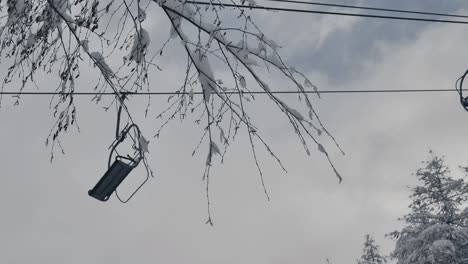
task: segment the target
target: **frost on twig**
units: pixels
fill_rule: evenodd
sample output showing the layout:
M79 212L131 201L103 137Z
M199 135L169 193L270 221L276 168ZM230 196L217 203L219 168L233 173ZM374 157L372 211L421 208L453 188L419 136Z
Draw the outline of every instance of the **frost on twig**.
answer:
M261 186L269 200L263 172L258 159L258 148L261 147L286 171L280 159L263 137L255 125L247 106L255 100L253 91L263 91L289 123L306 153L310 155L310 144L324 155L341 183L341 177L331 160L323 142L322 134L327 135L341 151L339 146L321 121L308 93L313 90L319 96L317 87L302 73L287 65L279 54L280 46L262 32L252 19L248 8L238 7L225 7L220 0L209 0L210 5L202 5L182 0L85 0L81 1L57 0L7 0L6 9L0 10L6 15L0 18L0 57L6 60L10 65L3 81L2 90L15 79L20 79L20 93L29 85L37 86L35 76L40 73L51 73L58 76L56 88L58 95L49 102L57 120L51 129L47 142L52 144L52 157L57 146L61 149L60 136L71 126L76 125L77 110L73 100L77 81L81 75L81 67L91 65L101 73L94 87L95 93L112 92L116 95L112 103L123 108L131 125L134 121L122 95L129 93L151 92L148 77L150 70L162 70L156 62L167 45L180 43L187 57L185 76L175 95L169 98L167 108L156 116L163 121L155 136L159 137L167 124L177 117L183 120L189 115L195 116L203 131L199 143L194 150L194 154L204 145L207 151L205 174L207 197L209 205L208 187L211 167L217 158L222 162L229 147L241 132L248 136L253 159L258 170ZM144 23L151 15L147 9L152 6L159 6L169 20L168 38L161 47L152 46L151 35ZM299 95L301 105L290 106L274 92L275 87L269 83L261 72L265 70L279 72ZM250 6L257 5L255 1L231 0L226 3ZM103 98L97 94L92 100L99 104ZM145 115L150 111L150 96L149 95ZM121 64L115 63L114 57L120 58ZM200 91L202 97L193 96ZM16 104L21 101L19 95ZM209 212L209 224L212 218Z
M213 154L225 153L230 144L235 138L240 127L245 127L249 138L254 161L257 167L265 194L269 198L264 181L263 173L257 158L256 143L262 145L280 165L284 169L280 160L261 136L245 107L253 95L247 87L247 78L254 82L248 86L256 86L262 89L288 120L307 154L310 155L308 140L317 146L318 151L324 154L340 182L342 178L332 162L327 151L319 138L324 132L340 148L321 121L307 93L307 89L313 89L319 96L317 87L303 74L284 63L279 53L279 46L263 34L243 9L235 8L228 12L238 12L237 26L224 26L219 14L226 11L223 7L215 5L207 7L186 4L182 1L156 1L161 5L172 24L171 37L178 36L188 55L188 62L185 81L176 100L173 111L168 120L173 118L174 114L185 113L185 109L194 105L191 109L192 113L199 105L205 105L200 109L206 121L205 132L202 137L208 142L208 154L204 178L209 182L209 168L212 164ZM273 68L281 72L284 76L299 93L306 109L308 109L308 115L302 115L300 111L286 103L276 95L262 77L257 69L261 65L265 65L267 69ZM211 66L211 60L224 65L232 79L219 81ZM203 99L200 103L194 102L192 97L186 99L187 89L193 90L192 84L197 81L203 90ZM225 149L221 151L213 143L213 135L217 129L220 134L220 142ZM187 32L194 29L197 33L191 35ZM210 3L219 3L214 0ZM252 0L249 5L255 4Z

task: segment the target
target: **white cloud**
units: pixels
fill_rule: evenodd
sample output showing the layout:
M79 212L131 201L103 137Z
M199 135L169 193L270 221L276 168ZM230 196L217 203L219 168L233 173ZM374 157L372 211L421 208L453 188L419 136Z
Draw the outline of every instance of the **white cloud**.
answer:
M405 210L407 202L406 185L414 183L412 173L426 156L429 148L446 155L453 163L466 161L465 147L468 116L458 104L457 94L447 94L327 95L317 103L323 119L348 153L345 157L333 156L344 177L343 185L339 185L322 155L315 153L310 158L304 154L286 121L273 120L271 111L259 98L257 114L274 148L278 151L290 172L287 176L280 173L276 165L265 159L266 183L273 201L266 203L245 138L240 137L237 145L232 148L225 165L214 167L211 185L215 228L203 225L206 216L203 184L201 180L204 156L190 157L197 138L190 123L170 125L162 140L152 140L150 156L158 178L149 183L128 206L122 206L114 200L105 205L87 197L86 193L104 172L107 149L114 132L115 113L105 113L85 99L78 99L82 134L70 136L65 142L67 154L50 165L43 142L49 127L47 98L27 98L20 109L2 108L0 138L3 182L0 186L0 203L2 218L0 247L5 249L0 256L0 263L63 263L64 258L69 263L159 263L322 263L327 256L337 263L349 263L359 256L364 233L372 232L388 252L393 244L382 237L400 225L396 220ZM416 35L412 43L384 45L379 60L369 64L363 74L350 81L345 89L430 89L449 88L468 65L468 53L464 52L468 37L463 26L435 25ZM169 67L160 75L173 77L155 85L155 89L168 90L177 82L178 67ZM144 109L146 98L132 98L131 109ZM322 80L321 89L341 89ZM164 106L165 98L158 98L153 103L155 108ZM154 129L153 119L148 119L144 129ZM130 176L137 183L142 172L137 171ZM311 37L305 32L300 38Z

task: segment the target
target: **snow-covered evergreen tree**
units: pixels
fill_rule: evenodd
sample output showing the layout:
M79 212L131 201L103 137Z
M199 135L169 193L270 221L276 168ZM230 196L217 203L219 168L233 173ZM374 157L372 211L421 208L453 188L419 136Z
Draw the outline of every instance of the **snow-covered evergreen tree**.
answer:
M396 241L396 245L391 257L396 259L398 264L468 264L468 212L466 205L468 198L468 185L464 179L455 179L451 177L451 173L445 163L443 158L433 155L430 161L425 162L425 166L417 171L416 175L421 185L412 188L410 213L402 218L406 225L401 231L395 231L390 234Z
M376 243L373 237L369 234L365 235L365 240L363 248L363 252L361 258L357 260L357 264L382 264L387 263L387 260L385 256L381 255L379 251L379 247Z

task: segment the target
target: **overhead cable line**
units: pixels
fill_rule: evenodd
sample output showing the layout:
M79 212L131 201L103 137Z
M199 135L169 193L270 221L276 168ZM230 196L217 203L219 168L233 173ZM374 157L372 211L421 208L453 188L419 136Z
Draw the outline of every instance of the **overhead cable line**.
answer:
M266 1L284 3L290 3L306 5L322 6L333 7L346 8L350 9L365 10L377 11L386 12L400 13L413 14L421 15L442 16L447 17L464 18L468 18L468 16L462 15L448 14L444 13L426 12L410 10L395 9L383 8L364 6L346 5L342 4L333 4L318 2L301 1L293 0L263 0Z
M403 89L395 89L373 90L337 90L313 91L306 91L302 92L298 91L271 91L271 94L304 94L302 93L311 94L353 94L376 93L425 93L448 92L456 92L456 89L411 89L407 90ZM111 95L115 96L117 94L113 92L77 92L71 93L49 92L9 92L5 91L0 93L0 95L40 95L44 96L51 95L71 95L96 96L103 95L107 96ZM197 95L202 95L204 92L192 92L194 93L186 92L125 92L128 96L139 95L188 95L192 94ZM241 94L252 94L256 95L261 94L270 94L264 91L254 91L250 92L241 92ZM239 92L233 91L226 92L221 93L223 94L239 94Z
M215 6L230 7L234 7L244 9L252 9L272 11L292 12L299 13L319 14L326 15L344 16L355 17L373 18L380 19L399 20L408 21L429 22L438 23L461 24L468 24L468 21L450 20L435 19L423 18L412 17L392 16L381 15L361 14L357 13L337 12L328 11L312 10L303 9L285 8L265 6L256 5L254 6L250 6L234 4L220 3L215 3L195 1L186 1L186 3L191 4L202 5Z

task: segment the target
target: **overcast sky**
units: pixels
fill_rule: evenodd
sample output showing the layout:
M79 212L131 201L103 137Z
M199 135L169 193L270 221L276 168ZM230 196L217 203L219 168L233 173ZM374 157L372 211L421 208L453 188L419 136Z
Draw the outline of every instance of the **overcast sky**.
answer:
M86 97L76 98L81 133L72 130L62 141L67 155L60 155L50 164L50 150L44 143L53 121L48 97L24 97L18 107L7 97L0 111L0 158L2 183L0 187L0 263L64 263L75 264L160 263L227 264L324 263L328 257L336 264L354 263L361 253L365 234L372 233L386 255L392 250L393 242L384 235L403 226L397 219L407 212L409 187L415 184L414 172L428 156L429 149L446 156L454 174L462 174L455 166L467 164L468 115L459 104L457 94L452 93L385 94L330 94L314 100L323 121L347 153L344 157L324 139L333 159L345 180L339 184L323 155L313 152L311 156L306 155L286 119L277 118L280 114L271 103L259 96L253 109L256 122L289 171L286 175L262 152L262 162L271 201L266 201L246 138L241 137L227 155L224 164L215 163L210 183L214 228L206 224L206 205L203 176L205 154L190 156L203 131L191 121L172 123L158 140L151 138L149 160L157 175L127 205L120 204L113 196L106 204L90 198L87 193L105 172L109 145L114 135L115 112L105 112ZM453 89L455 80L468 68L468 27L464 25L437 24L267 12L253 12L259 24L282 46L285 61L306 73L321 90L390 89ZM468 14L468 4L464 1L417 0L379 1L368 2L373 6ZM184 52L175 44L161 64L165 71L152 75L154 91L176 90L184 74L184 60L171 59L171 55ZM160 123L153 116L142 118L147 99L133 97L129 108L140 114L139 119L143 129L151 136ZM146 23L153 41L164 40L170 31L160 12ZM139 168L131 174L124 191L129 190L144 178L143 168ZM153 109L164 107L167 98L153 98ZM42 81L42 89L53 90L47 82ZM270 83L283 84L273 76ZM272 89L282 90L286 88L272 85ZM78 89L89 92L91 86Z

